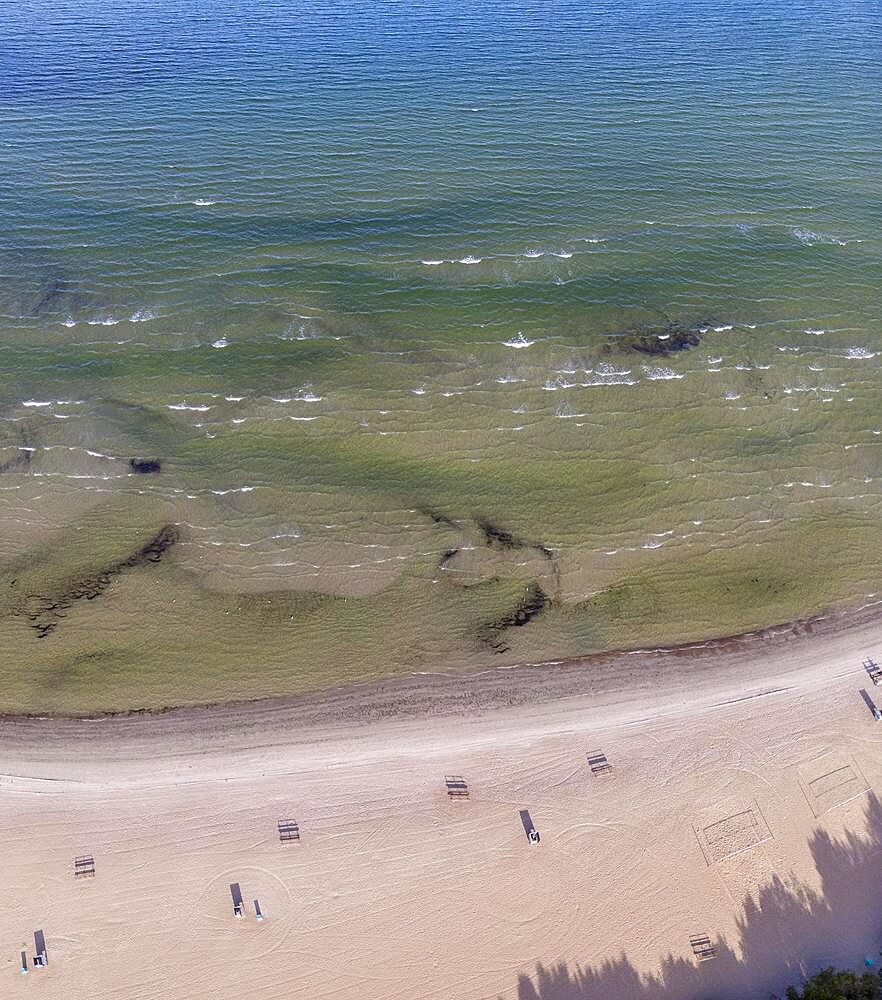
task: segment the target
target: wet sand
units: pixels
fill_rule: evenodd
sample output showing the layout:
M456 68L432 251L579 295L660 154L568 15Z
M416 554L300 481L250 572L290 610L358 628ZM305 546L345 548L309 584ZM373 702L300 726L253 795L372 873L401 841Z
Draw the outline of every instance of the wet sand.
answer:
M882 825L874 793L882 791L882 731L859 693L882 700L862 669L864 656L882 657L882 625L869 610L846 623L830 619L767 636L668 652L629 654L582 663L390 682L297 700L92 720L7 720L0 724L0 840L10 903L0 911L3 996L83 997L192 998L243 993L256 997L551 1000L768 996L807 969L828 962L858 963L878 951L882 909L873 899ZM19 975L17 958L44 930L50 966ZM698 963L689 938L707 935L717 958ZM470 797L449 800L444 775L464 776ZM74 878L74 857L94 855L95 878ZM599 748L610 759L611 772L593 775L586 757ZM302 840L280 843L278 820L296 819ZM542 838L538 846L528 844L519 812L526 809ZM246 917L234 919L229 886L241 885ZM255 897L266 919L254 919Z

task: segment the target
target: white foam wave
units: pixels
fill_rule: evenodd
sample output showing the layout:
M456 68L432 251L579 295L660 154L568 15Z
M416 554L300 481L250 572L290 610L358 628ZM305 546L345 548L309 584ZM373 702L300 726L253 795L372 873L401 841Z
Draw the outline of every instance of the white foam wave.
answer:
M849 359L871 359L877 356L876 352L869 351L868 349L858 346L853 346L848 348L844 356Z
M801 228L796 228L792 230L793 237L800 243L809 247L821 244L846 246L847 242L832 236Z
M100 319L86 320L87 324L94 326L96 325L109 326L117 325L120 321L120 320L112 316L108 316Z
M183 403L177 404L167 404L167 408L171 410L201 412L206 412L211 409L211 406L206 404L200 405L190 405Z
M229 346L228 340L224 337L219 339L212 342L211 346L216 349L221 349Z
M28 401L23 401L22 405L26 407L45 407L53 405L51 401L48 401L26 400Z
M650 380L678 380L683 378L684 374L674 372L672 369L664 367L655 368L645 365L640 368L644 377Z
M441 265L445 263L445 261L440 259L431 259L429 260L421 260L421 263L426 266L437 266Z
M137 309L130 317L130 322L144 322L152 320L156 318L156 314L149 309Z
M467 265L473 265L478 264L482 262L483 258L477 257L473 255L467 255L456 262Z
M62 325L69 328L73 327L77 324L72 317L67 317L62 323Z
M251 486L245 486L238 488L232 488L224 490L211 489L211 493L220 496L235 493L248 493L254 491L255 487Z
M518 332L516 336L507 340L503 341L503 345L515 349L523 349L534 345L537 341L526 338L522 332Z
M803 331L807 334L818 336L824 335L827 331L824 329L807 328Z
M197 207L208 207L217 204L217 202L209 199L200 198L194 200L191 204Z

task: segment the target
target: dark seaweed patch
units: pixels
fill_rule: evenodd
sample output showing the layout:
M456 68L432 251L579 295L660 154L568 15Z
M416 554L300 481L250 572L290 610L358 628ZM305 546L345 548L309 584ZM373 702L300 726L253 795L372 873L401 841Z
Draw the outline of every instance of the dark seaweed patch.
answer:
M551 600L538 583L534 581L527 586L523 597L513 611L492 622L482 625L478 630L478 637L480 641L490 646L495 653L504 653L510 649L504 639L504 632L510 628L524 626L547 608Z
M664 357L699 346L703 336L709 326L719 321L709 321L691 326L675 321L670 321L661 326L626 331L610 336L606 346L606 350L616 349L635 352L649 356Z
M73 603L79 600L94 600L108 588L114 578L126 570L161 561L162 557L179 539L179 533L175 525L166 525L144 545L124 559L112 564L99 573L77 579L56 597L36 594L27 595L16 613L28 619L39 638L44 638L55 629Z
M484 518L476 518L476 522L484 537L485 542L488 546L506 549L517 549L536 546L522 539Z
M443 525L448 527L457 528L458 526L454 520L442 512L428 508L423 508L418 512L428 517L436 524Z
M141 474L145 474L158 473L161 469L161 460L157 459L151 459L131 458L129 462L130 467L133 472Z
M19 433L19 443L13 447L17 448L17 453L10 458L0 463L0 474L11 471L28 467L31 462L34 449L30 444L23 429Z
M444 569L449 561L459 553L459 548L452 548L444 551L442 554L438 564L438 569Z
M69 282L59 274L49 274L38 292L32 308L32 314L38 316L52 309L59 307L62 300L69 291Z
M560 593L560 570L555 553L549 546L521 538L484 518L476 518L476 522L482 533L486 544L491 547L496 547L506 550L531 549L541 554L551 565L551 570L554 578L556 593Z

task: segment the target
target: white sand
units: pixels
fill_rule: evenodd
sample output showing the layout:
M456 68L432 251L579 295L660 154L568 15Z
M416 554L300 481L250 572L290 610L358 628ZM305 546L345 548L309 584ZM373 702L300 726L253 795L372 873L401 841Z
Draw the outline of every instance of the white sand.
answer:
M622 689L478 715L329 726L323 730L287 728L283 714L245 716L248 726L214 730L193 713L180 723L150 719L0 725L0 842L6 903L0 910L0 996L76 1000L235 997L324 1000L568 1000L636 995L613 970L594 993L572 984L576 970L625 956L640 975L657 974L668 956L685 960L667 997L698 996L702 984L739 974L745 896L780 878L786 903L797 890L821 892L835 913L806 924L767 909L759 933L748 925L750 972L735 996L785 985L801 962L859 961L882 943L873 881L880 831L867 832L868 789L882 791L882 723L874 723L858 689L882 701L860 666L863 656L882 653L882 626L871 624L735 656L699 675L672 659L656 684ZM822 886L809 840L818 831L873 840L871 862L832 865ZM688 938L703 932L735 950L697 969ZM45 930L50 966L19 975L19 950L33 954L33 930ZM448 801L442 780L446 773L464 775L472 790L468 801ZM569 971L539 987L517 979L560 961ZM275 823L288 816L300 822L301 843L280 844ZM591 775L585 752L604 749L614 769L606 776ZM74 879L73 857L88 852L96 857L96 878ZM234 920L228 885L238 881L247 904L245 920ZM528 845L518 810L528 809L543 840ZM257 897L267 919L257 924L250 901Z

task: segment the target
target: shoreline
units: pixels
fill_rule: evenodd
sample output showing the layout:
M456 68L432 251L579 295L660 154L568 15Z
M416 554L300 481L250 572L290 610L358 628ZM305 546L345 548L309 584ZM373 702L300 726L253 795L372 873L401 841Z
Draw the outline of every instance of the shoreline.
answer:
M73 713L0 713L0 735L9 728L105 723L132 726L140 721L167 733L177 723L198 728L201 723L219 727L253 724L257 720L286 718L300 728L318 729L328 725L366 725L383 720L468 716L530 705L543 705L582 696L605 696L647 686L664 686L673 679L671 667L676 663L678 679L688 676L705 686L714 678L723 678L734 666L769 657L785 645L796 642L808 646L878 622L882 617L882 602L839 612L832 612L720 638L648 649L642 648L592 654L582 657L463 672L425 672L374 679L290 696L85 714Z

